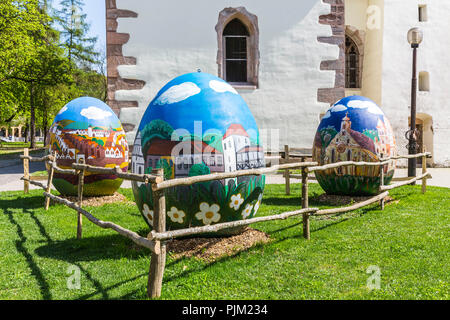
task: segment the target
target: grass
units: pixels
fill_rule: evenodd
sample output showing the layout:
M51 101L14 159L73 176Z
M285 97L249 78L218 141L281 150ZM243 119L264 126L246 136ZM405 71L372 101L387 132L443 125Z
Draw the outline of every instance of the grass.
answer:
M225 257L212 263L193 258L175 259L168 254L161 299L450 299L449 261L450 189L429 186L425 195L421 194L419 186L406 186L392 191L391 195L395 201L387 204L383 212L375 205L337 217L326 219L313 218L311 222L311 241L302 239L301 217L297 218L256 224L251 227L270 233L272 243L254 247L230 257ZM53 204L48 212L44 212L42 192L33 189L27 196L20 192L0 192L0 299L146 299L146 290L150 251L135 246L132 242L110 230L103 230L84 219L83 240L76 241L76 214L65 206ZM126 203L86 208L100 219L113 221L142 235L148 232L146 225L134 206ZM292 196L284 195L284 185L267 185L258 215L271 215L299 207L300 184L292 184ZM370 266L377 266L381 273L380 289L370 291L366 285L370 275L366 272ZM310 206L328 207L314 201L323 191L316 184L310 184ZM67 284L71 279L74 265L80 270L80 289L68 289ZM131 189L119 189L128 198L133 200Z
M37 171L30 173L30 176L37 177L47 177L48 175L48 174L47 170L42 170L44 171Z
M19 142L21 141L15 142L10 142L0 141L0 147L5 148L17 149L22 148L29 148L31 143L29 142ZM36 142L36 146L39 147L43 147L43 142Z
M23 154L23 150L24 148L28 148L30 147L30 143L20 142L7 142L1 141L0 144L0 160L10 159L14 159L18 158L20 154ZM29 149L30 155L41 153L44 147L43 142L36 142L36 148L34 149Z

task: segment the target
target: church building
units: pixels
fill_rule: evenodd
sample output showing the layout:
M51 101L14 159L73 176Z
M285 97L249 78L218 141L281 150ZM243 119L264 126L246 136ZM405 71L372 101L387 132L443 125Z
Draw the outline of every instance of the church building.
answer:
M417 127L419 147L433 153L429 163L436 166L450 166L450 109L446 106L450 98L450 64L446 61L450 46L448 40L450 1L436 0L289 0L275 2L270 0L203 0L181 1L106 0L108 104L118 115L127 133L127 141L132 145L141 118L150 101L165 84L179 75L200 70L220 77L232 85L245 100L254 116L260 131L262 143L266 151L280 151L286 143L291 147L311 149L318 124L330 106L344 96L357 94L368 97L379 105L392 125L399 153L407 154L405 134L409 127L411 96L412 50L407 40L407 31L413 27L420 27L423 33L423 40L418 49Z

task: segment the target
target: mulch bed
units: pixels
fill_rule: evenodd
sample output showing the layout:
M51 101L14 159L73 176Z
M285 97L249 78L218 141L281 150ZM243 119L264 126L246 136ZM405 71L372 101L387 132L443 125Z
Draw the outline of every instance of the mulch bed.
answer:
M83 201L82 205L85 206L95 206L93 207L102 206L103 204L116 203L120 202L122 203L135 204L135 202L129 200L123 195L117 192L116 191L113 195L107 196L99 196L87 197L83 196ZM61 197L70 201L73 202L77 203L78 199L78 197L74 196L61 196Z
M254 246L259 243L266 243L270 241L270 237L267 233L247 227L240 234L225 237L218 237L214 238L210 237L203 237L180 239L175 239L167 242L167 249L171 256L177 259L193 256L209 262L212 262L222 257L231 256Z

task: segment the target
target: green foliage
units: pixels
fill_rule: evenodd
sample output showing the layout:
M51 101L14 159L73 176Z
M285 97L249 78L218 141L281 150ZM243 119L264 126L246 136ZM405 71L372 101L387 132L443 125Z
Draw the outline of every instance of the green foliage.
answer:
M173 172L173 164L172 160L171 160L160 158L157 163L156 166L156 168L163 168L164 174L164 178L167 180L172 178Z
M365 129L363 132L363 134L367 136L373 140L374 142L376 137L379 140L378 130L375 129L371 130Z
M320 131L320 135L323 148L326 148L332 140L336 135L338 133L333 126L329 126L329 127L321 129Z
M149 147L148 143L154 138L158 138L162 139L171 140L171 137L174 130L171 125L164 121L159 119L153 120L149 123L141 130L141 134L142 140L141 144L143 148L143 153L146 154Z
M202 162L203 163L194 164L190 169L188 174L190 177L195 176L210 174L210 170L208 166Z
M100 139L94 138L92 138L92 141L97 143L98 144L102 146L104 146L104 141Z
M60 1L61 10L56 12L56 19L62 28L61 35L61 42L66 50L69 61L73 62L79 66L90 67L90 65L95 63L99 55L94 49L97 38L95 37L88 37L89 25L86 21L86 14L84 14L82 8L84 4L84 0L64 0Z
M18 119L33 131L36 126L47 131L56 113L69 101L80 96L91 96L105 101L107 84L104 72L104 57L93 51L96 39L86 37L89 27L82 12L83 1L77 0L65 0L61 3L62 9L55 18L51 15L53 11L46 0L2 0L0 4L0 123L11 125L11 121ZM55 19L62 28L62 32L55 28Z

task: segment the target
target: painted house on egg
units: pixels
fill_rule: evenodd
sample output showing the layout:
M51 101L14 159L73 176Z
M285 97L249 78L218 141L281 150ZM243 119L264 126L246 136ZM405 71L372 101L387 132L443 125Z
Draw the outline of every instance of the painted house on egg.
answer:
M450 41L446 41L449 26L450 1L436 0L286 0L279 2L268 0L218 0L170 1L106 0L108 103L118 115L127 133L127 141L133 141L141 118L150 101L167 81L179 75L198 70L216 75L230 83L246 101L258 125L264 149L268 151L280 151L285 143L293 147L311 149L318 124L330 105L345 96L355 94L365 96L376 102L390 120L399 146L407 145L405 134L409 127L412 50L406 39L407 30L418 25L423 31L424 39L418 51L417 127L419 135L419 145L432 153L430 163L440 166L450 166L450 149L447 144L450 133L450 108L443 108L450 99L450 64L446 62L450 46ZM408 153L405 147L399 154Z

